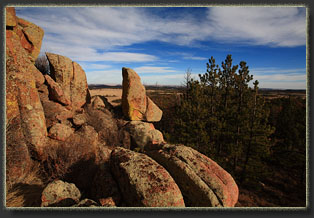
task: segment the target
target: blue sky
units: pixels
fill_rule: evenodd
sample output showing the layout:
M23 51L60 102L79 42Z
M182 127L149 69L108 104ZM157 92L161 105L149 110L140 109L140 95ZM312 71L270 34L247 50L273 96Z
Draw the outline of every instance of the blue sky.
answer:
M183 82L185 73L188 68L192 69L192 74L196 79L198 74L206 72L206 64L211 56L216 59L216 63L221 64L228 54L232 55L234 65L243 60L247 62L250 72L260 83L261 88L306 89L306 9L299 7L241 7L16 7L17 16L28 20L43 28L45 32L41 52L46 51L66 56L79 63L85 70L89 84L122 84L122 67L129 67L135 70L140 76L144 84L179 85Z

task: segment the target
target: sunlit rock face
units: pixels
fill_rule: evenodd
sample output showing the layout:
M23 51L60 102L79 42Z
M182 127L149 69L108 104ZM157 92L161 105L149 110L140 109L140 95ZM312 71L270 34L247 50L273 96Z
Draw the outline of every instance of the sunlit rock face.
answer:
M126 118L130 120L139 120L151 122L159 122L162 116L162 112L154 102L146 95L146 91L144 86L142 85L141 80L138 74L132 69L123 67L122 70L123 81L122 84L123 88L122 95L122 106L123 112Z

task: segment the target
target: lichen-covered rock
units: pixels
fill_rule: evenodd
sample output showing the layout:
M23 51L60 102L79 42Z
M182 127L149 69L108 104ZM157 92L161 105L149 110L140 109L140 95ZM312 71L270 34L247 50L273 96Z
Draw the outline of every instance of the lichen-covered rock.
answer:
M36 86L36 82L32 71L34 66L32 62L33 58L23 46L20 38L26 34L21 31L16 27L6 29L6 82L8 85L6 86L7 100L6 99L7 107L7 121L9 122L19 115L26 142L37 152L40 153L45 145L45 141L47 134L45 118L42 106ZM14 8L13 8L7 10L9 16L14 17Z
M86 119L87 119L85 114L84 113L82 114L77 114L73 116L73 121L74 125L78 126L82 126L85 122L86 124Z
M144 86L142 85L141 80L137 73L133 70L132 69L123 67L122 70L123 80L122 84L123 88L122 93L122 109L124 114L128 119L133 120L143 120L146 110L147 104L146 91Z
M50 74L53 80L61 86L66 98L70 99L71 93L71 81L73 77L73 66L72 61L70 58L63 56L47 52L45 53L49 62L50 70Z
M236 203L238 199L238 188L232 176L211 159L191 148L181 145L171 145L165 144L162 149L147 151L147 154L168 170L177 183L181 190L188 206L226 207L233 207Z
M152 147L156 146L160 144L164 143L163 135L160 131L155 129L153 124L140 121L131 121L126 127L126 128L129 132L131 136L131 137L136 144L136 146L140 148L143 151L147 146Z
M104 207L116 207L115 201L114 201L112 197L108 197L110 198L103 198L99 200L101 205Z
M76 184L64 182L60 180L56 180L51 183L49 183L43 191L42 194L41 201L42 199L41 207L66 207L71 206L79 202L80 198L81 198L81 194L79 190L75 185Z
M160 121L162 116L162 112L156 104L146 95L146 91L144 86L142 85L141 80L138 74L132 69L123 67L122 70L123 80L122 87L123 85L122 96L122 108L124 116L128 119L132 121L134 120L137 121L141 120L151 122L156 122Z
M160 110L158 106L148 97L147 98L147 108L145 113L145 117L146 121L151 122L157 122L161 120L162 116L162 110Z
M91 99L92 108L95 109L101 109L105 108L105 105L102 99L98 96L93 96Z
M30 153L25 141L22 129L21 128L21 122L13 120L10 124L6 126L6 146L5 150L6 154L6 186L10 188L14 184L23 182L25 177L29 174L32 168L32 161ZM20 119L18 116L14 119Z
M183 207L185 206L181 192L174 180L164 168L145 154L138 153L121 147L117 147L112 151L111 156L110 164L114 177L118 183L124 200L128 206L151 207Z
M45 79L42 73L34 66L32 66L32 72L35 79L36 87L37 88L41 86L45 81Z
M15 10L13 7L6 7L6 26L9 27L13 27L17 25L17 19L16 15Z
M53 80L60 85L64 93L66 99L70 99L73 111L79 110L85 103L90 101L90 94L88 88L86 76L84 71L81 66L67 57L60 55L55 54L46 52L47 58L50 64L50 73Z
M44 32L43 29L36 25L32 23L21 18L18 18L18 25L22 27L22 30L24 34L27 41L28 43L29 41L31 49L26 49L29 51L31 58L32 56L32 61L35 61L38 56L39 55L43 37L44 36Z
M64 93L61 86L52 79L49 75L45 75L44 77L45 77L48 87L49 93L49 99L56 101L64 105L70 105L71 103L70 99L68 98L67 97Z
M59 103L52 101L49 100L47 96L43 93L41 95L41 100L45 115L46 120L46 124L47 128L49 128L53 125L60 122L73 117L73 115L72 111L63 106Z
M49 131L49 137L60 141L64 141L74 133L74 130L68 126L60 123L57 123L51 127Z
M90 101L90 94L88 88L86 75L84 71L80 65L78 63L74 62L73 63L73 78L71 81L71 96L72 106L74 109L78 109L82 107L85 103Z
M85 198L87 199L82 200L77 204L76 204L71 207L98 207L99 205L94 201L90 199L89 199Z

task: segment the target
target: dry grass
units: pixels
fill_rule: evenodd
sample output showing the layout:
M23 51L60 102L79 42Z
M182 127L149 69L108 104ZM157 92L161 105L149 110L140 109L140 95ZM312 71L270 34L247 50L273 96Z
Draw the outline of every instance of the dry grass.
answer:
M18 183L9 188L10 187L6 186L6 207L39 207L41 203L41 194L44 188L44 184L40 178L39 171L39 165L38 163L34 165L33 169L25 178L23 182L24 183Z

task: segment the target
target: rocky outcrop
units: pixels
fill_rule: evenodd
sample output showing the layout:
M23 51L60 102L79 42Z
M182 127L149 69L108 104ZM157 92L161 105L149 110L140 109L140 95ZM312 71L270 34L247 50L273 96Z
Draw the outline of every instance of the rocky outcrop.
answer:
M18 117L24 133L26 144L38 153L41 153L45 146L45 139L47 135L47 129L43 109L36 86L36 81L33 74L34 70L34 65L33 61L37 58L38 54L36 47L40 48L40 42L43 36L41 28L29 23L24 25L20 19L16 17L14 8L6 8L7 17L6 40L6 94L7 116L6 122L7 124Z
M68 183L60 180L57 180L47 185L45 189L43 190L41 199L42 201L41 206L44 207L64 207L71 206L78 203L81 197L81 194L78 188L73 184Z
M122 70L123 81L122 86L123 86L122 97L122 106L123 112L127 119L134 120L141 120L145 121L154 122L160 121L162 115L162 111L152 101L147 95L146 97L146 91L144 86L142 85L141 80L137 73L133 69L123 67Z
M192 206L223 207L233 207L236 203L238 199L238 188L231 175L224 170L219 165L209 158L193 149L182 145L170 145L166 144L162 149L149 151L146 153L167 169L173 177L179 186L185 198L187 205Z
M60 85L64 93L64 98L69 100L73 111L80 110L85 103L90 101L90 94L88 88L86 76L84 71L79 64L64 56L46 52L46 55L50 65L50 72L51 76L56 83Z
M119 185L124 200L129 206L150 207L184 207L184 201L180 190L175 182L167 171L163 167L147 156L143 154L134 152L130 150L119 147L112 151L111 156L111 168L115 178Z
M222 207L233 207L237 200L238 189L232 177L212 160L189 147L181 145L167 145L161 132L157 130L152 123L161 120L162 112L158 107L146 94L145 88L136 72L128 68L122 68L123 84L122 107L113 107L103 95L90 98L85 72L79 64L64 56L50 53L46 53L50 66L50 75L43 75L34 65L34 61L38 56L43 35L41 28L16 16L14 8L6 8L6 117L6 180L9 186L22 182L36 162L43 174L42 179L49 184L42 193L42 206L67 206L80 207L101 206L105 207L126 206L163 207L203 206ZM84 200L80 201L81 195L79 188L84 194ZM60 181L61 177L66 182Z

